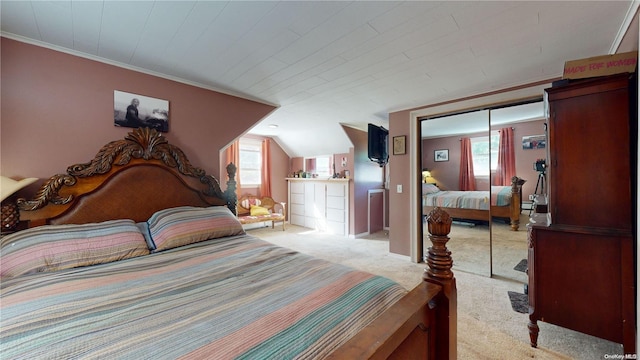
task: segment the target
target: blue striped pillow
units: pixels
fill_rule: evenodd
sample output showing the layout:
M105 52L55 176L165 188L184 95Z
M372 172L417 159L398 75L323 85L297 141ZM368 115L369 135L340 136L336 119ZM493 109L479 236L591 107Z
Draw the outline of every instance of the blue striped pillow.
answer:
M2 238L0 245L0 277L10 277L39 272L46 272L110 262L150 254L142 234L134 222L124 219L88 224L46 225L20 231Z
M244 234L245 232L237 218L227 207L221 206L216 206L204 208L185 206L161 210L152 215L147 222L149 226L149 231L157 252L206 240L228 236Z

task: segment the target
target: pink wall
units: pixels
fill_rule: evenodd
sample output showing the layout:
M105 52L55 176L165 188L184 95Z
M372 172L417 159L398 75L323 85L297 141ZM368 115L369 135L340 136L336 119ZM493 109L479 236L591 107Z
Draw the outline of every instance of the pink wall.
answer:
M2 100L0 129L1 174L12 178L37 177L44 179L66 170L68 165L90 161L103 144L125 137L132 129L113 126L113 91L118 90L168 100L170 109L169 132L164 134L171 143L182 148L194 165L202 168L210 174L219 177L219 150L274 110L272 106L196 87L20 42L1 38L1 58Z
M285 179L288 175L290 171L290 159L288 155L276 142L272 140L270 149L271 155L271 190L273 199L280 202L288 202L288 185Z
M413 201L418 206L419 199L411 199L409 190L411 181L419 181L419 179L413 179L409 176L411 167L419 167L420 163L411 164L410 157L408 153L404 155L390 155L389 162L390 167L389 202L389 246L390 252L409 256L411 254L410 203ZM410 125L410 110L389 113L389 138L391 139L395 136L407 135L407 149L410 149L411 142L415 143L418 139L409 139ZM402 185L404 189L402 193L397 193L397 185Z
M296 158L291 158L290 165L290 173L294 173L304 169L304 158L302 157L294 157Z
M345 177L345 171L348 171L350 175L348 176L353 177L354 172L353 167L353 157L351 153L342 153L340 154L333 154L333 160L335 165L335 169L336 173L338 173L340 177ZM343 165L342 162L343 158L345 160L346 164Z

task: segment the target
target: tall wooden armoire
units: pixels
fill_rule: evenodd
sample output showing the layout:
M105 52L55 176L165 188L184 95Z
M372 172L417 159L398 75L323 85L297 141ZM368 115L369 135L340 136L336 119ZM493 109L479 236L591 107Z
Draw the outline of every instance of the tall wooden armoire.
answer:
M536 321L542 321L622 344L626 353L635 353L636 326L635 322L636 252L637 124L637 99L635 76L630 73L612 76L560 83L544 91L547 110L548 165L547 169L548 199L551 225L530 223L528 227L529 256L529 330L532 346L536 347L539 329Z

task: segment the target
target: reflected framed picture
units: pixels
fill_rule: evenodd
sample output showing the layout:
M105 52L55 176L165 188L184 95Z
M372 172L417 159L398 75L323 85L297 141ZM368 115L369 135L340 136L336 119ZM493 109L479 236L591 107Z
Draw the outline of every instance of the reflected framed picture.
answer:
M406 154L406 136L394 136L393 139L393 155L399 155Z
M439 150L435 150L434 153L434 161L437 162L449 161L449 150L447 149L443 149Z
M542 149L546 148L546 136L544 134L540 135L522 136L522 142L523 148L524 150L533 149Z
M142 127L153 128L161 132L168 132L169 116L169 101L116 90L114 90L114 126L137 128Z

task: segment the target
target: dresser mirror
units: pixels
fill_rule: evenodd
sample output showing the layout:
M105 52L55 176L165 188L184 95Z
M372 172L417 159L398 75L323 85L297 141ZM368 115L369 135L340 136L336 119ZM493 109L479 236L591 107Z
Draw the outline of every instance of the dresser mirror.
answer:
M333 157L332 155L319 155L321 156L309 157L305 157L303 162L304 166L303 171L305 173L305 177L312 177L322 179L327 179L333 176L334 172Z

